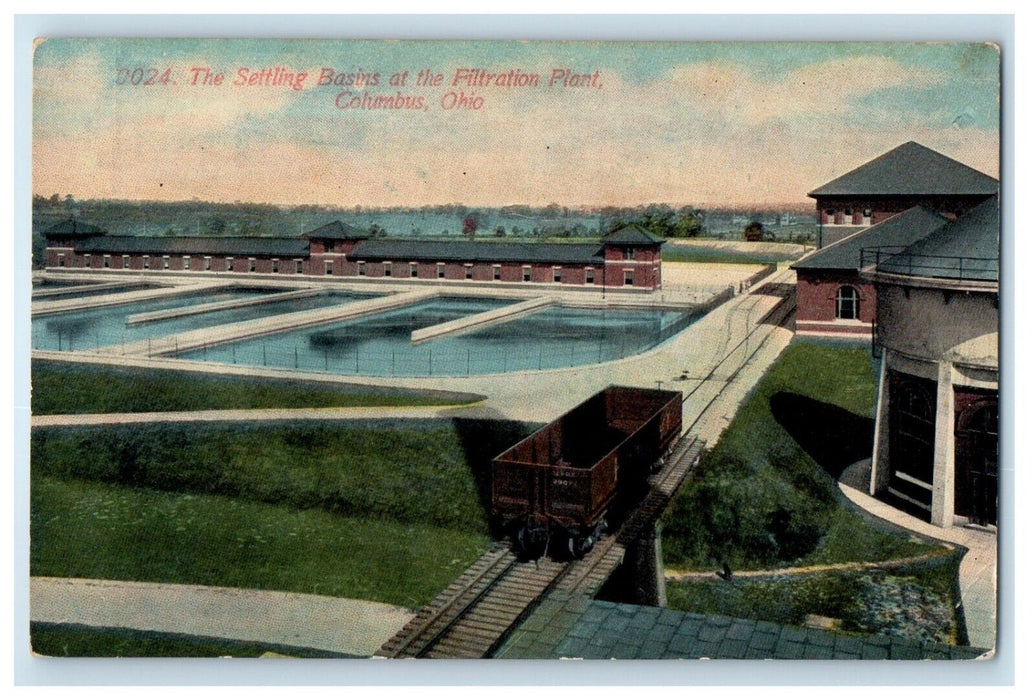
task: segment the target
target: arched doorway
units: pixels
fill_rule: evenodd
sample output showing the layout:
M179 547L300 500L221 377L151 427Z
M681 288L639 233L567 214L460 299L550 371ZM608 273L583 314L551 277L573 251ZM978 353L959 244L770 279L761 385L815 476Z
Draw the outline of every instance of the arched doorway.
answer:
M998 402L996 398L985 398L973 402L959 414L956 433L955 467L957 476L955 480L955 513L968 517L970 522L984 526L997 524L998 504Z
M934 382L890 371L889 459L890 469L889 492L900 499L927 511L931 510L934 463L935 409L934 397L935 387Z

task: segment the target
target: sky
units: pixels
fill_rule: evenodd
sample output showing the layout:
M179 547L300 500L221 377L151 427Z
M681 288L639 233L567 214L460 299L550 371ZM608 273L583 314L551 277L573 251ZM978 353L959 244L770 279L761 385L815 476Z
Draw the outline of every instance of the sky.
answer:
M916 141L997 178L999 165L999 54L996 46L971 43L732 43L510 42L116 39L51 39L39 41L34 55L33 140L33 193L91 198L232 201L333 206L411 206L458 202L473 206L507 205L624 206L655 202L712 207L778 206L811 203L805 193L906 141ZM368 109L364 105L378 97L418 108ZM417 84L421 70L443 75L441 84ZM479 69L500 79L506 84L476 84ZM506 85L510 72L527 75L530 85Z

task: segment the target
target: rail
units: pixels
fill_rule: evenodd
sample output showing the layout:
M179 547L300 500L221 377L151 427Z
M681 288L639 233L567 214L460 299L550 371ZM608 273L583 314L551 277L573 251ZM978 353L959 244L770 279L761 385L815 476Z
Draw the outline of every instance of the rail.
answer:
M945 279L998 281L999 273L999 258L971 256L947 256L906 253L906 246L881 246L864 248L860 252L860 269L875 268L878 272Z

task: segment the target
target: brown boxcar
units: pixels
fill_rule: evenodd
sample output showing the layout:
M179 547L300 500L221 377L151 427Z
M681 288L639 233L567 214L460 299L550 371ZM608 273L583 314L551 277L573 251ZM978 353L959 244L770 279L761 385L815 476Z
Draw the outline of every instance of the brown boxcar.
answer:
M646 490L647 478L665 456L682 431L682 396L681 392L610 386L494 458L492 468L492 513L497 522L514 536L519 549L532 556L547 552L551 539L561 539L573 557L587 552L606 526L605 517L640 498Z

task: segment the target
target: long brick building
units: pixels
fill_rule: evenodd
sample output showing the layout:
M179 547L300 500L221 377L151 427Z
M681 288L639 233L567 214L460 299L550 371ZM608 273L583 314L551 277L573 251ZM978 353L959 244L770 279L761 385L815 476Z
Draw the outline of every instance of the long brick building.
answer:
M599 243L573 244L415 240L411 239L371 239L367 233L336 220L299 237L180 237L112 236L99 227L69 219L45 230L47 268L175 271L186 272L369 277L402 279L574 285L654 290L661 287L661 239L633 224L604 236Z

